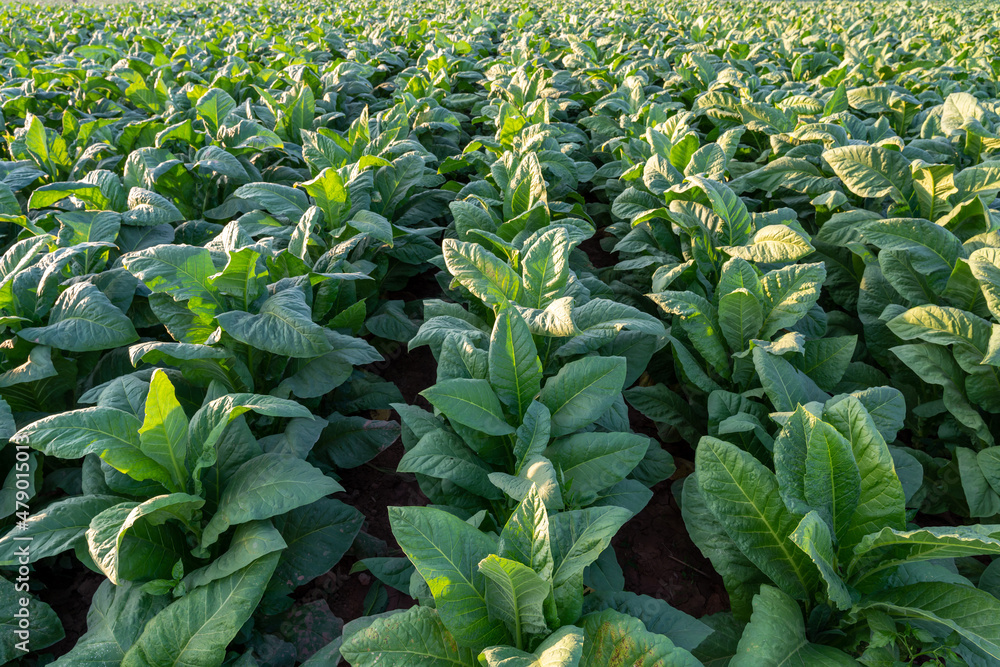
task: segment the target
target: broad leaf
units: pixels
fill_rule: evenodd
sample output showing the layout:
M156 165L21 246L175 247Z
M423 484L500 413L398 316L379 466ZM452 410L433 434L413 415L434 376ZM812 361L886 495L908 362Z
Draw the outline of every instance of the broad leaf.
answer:
M529 405L540 390L542 371L536 348L530 331L524 321L514 309L509 308L502 311L497 317L490 342L489 357L489 372L490 382L502 402L513 410L518 417L523 417Z
M556 375L548 379L541 391L538 400L551 411L552 436L565 435L593 422L606 412L622 390L626 372L626 360L621 357L587 357L569 363L562 367Z
M416 606L404 612L376 619L371 625L353 634L344 642L340 652L354 667L366 667L384 664L398 665L402 667L468 667L473 664L474 654L469 649L460 647L442 622L437 611L428 607Z
M264 454L249 461L241 466L227 483L219 501L218 508L202 533L201 548L205 549L215 543L223 532L230 526L250 521L270 518L311 503L327 495L344 490L339 484L310 464L298 458L276 454Z
M81 282L71 286L60 295L52 309L47 326L26 328L18 331L19 336L34 343L68 351L81 352L109 349L133 343L139 339L130 319L120 310L93 284Z
M451 514L436 509L416 507L393 507L388 510L393 534L433 595L443 623L460 644L476 650L508 641L509 636L504 626L496 624L490 618L486 601L486 576L479 571L478 564L490 554L496 552L496 540Z
M268 298L261 306L257 314L234 310L220 314L217 319L223 330L237 340L252 347L272 353L295 358L312 358L330 352L333 348L322 326L314 323L310 307L306 303L304 294L300 289L292 288L281 291Z
M134 645L129 649L121 663L122 667L138 667L184 665L217 665L222 663L229 643L252 614L277 563L278 553L272 553L257 560L248 566L226 577L212 582L195 590L171 604L148 622Z
M479 571L486 576L486 602L492 616L505 624L518 645L522 644L525 637L529 634L540 634L548 631L542 604L551 592L551 583L543 579L529 567L518 562L490 554L478 564Z
M427 400L451 420L490 435L504 435L513 433L515 429L506 422L500 402L488 381L479 379L450 379L438 383L420 393Z
M968 586L937 582L924 582L885 590L874 595L862 603L862 608L871 607L883 610L897 618L927 622L944 626L944 630L957 632L965 644L974 647L976 653L988 661L1000 660L1000 603L993 595Z
M609 609L589 614L581 620L585 638L582 654L581 665L590 666L621 664L637 667L696 667L702 664L686 650L676 647L667 637L649 632L639 620Z
M753 563L783 589L802 599L808 599L813 593L817 579L816 567L788 538L802 517L788 511L780 497L777 482L773 474L749 454L726 442L705 436L699 443L696 453L696 472L699 486L708 506L734 542Z
M798 604L793 599L772 586L763 586L753 602L754 609L750 623L743 632L736 654L730 662L731 667L835 667L857 667L858 662L838 649L809 642Z

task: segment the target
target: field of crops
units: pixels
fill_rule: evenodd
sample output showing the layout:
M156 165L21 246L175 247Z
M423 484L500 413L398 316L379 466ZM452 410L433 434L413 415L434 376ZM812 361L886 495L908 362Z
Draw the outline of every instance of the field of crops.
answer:
M37 667L295 667L561 667L1000 666L1000 32L994 2L822 2L407 0L179 2L0 6L0 663Z

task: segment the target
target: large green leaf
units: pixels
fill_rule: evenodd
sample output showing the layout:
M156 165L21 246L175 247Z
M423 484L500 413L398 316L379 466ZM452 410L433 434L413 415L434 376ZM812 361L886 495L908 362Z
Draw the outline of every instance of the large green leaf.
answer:
M857 398L850 397L828 406L824 413L824 420L836 428L850 443L861 478L860 493L850 526L846 531L837 534L842 555L853 547L866 535L887 527L899 530L903 529L906 521L905 496L890 453L871 416Z
M765 315L761 333L763 339L768 340L780 330L791 327L806 315L819 298L820 288L826 279L827 271L823 263L793 265L765 274L761 280L761 288L764 294L763 307Z
M912 340L917 339L940 345L956 345L960 348L967 347L974 356L967 362L977 364L988 351L992 329L991 323L968 312L954 308L927 304L908 309L887 322L889 329L902 340ZM955 351L958 358L960 349Z
M908 531L897 530L889 527L865 536L854 548L849 571L855 578L867 577L884 570L892 569L901 564L927 560L957 558L978 555L1000 555L1000 526L979 524L974 526L934 527Z
M503 413L503 409L496 394L488 381L480 379L467 379L457 378L439 382L421 393L427 400L451 420L490 435L504 435L513 433L515 429L506 422Z
M14 565L23 556L17 553L23 542L30 540L28 562L55 555L76 547L85 541L85 533L93 517L109 507L120 503L123 499L105 495L88 495L57 500L40 510L33 512L21 528L10 531L0 540L0 565Z
M94 562L113 584L122 581L148 581L160 578L169 578L173 566L187 550L183 537L175 526L155 525L150 521L125 525L134 509L139 508L139 503L125 502L106 509L93 518L86 534L89 553Z
M632 512L620 507L608 506L565 511L551 514L549 524L549 532L555 567L552 580L561 621L565 624L575 622L582 610L582 578L584 569L595 561L608 546L616 533L631 516Z
M994 248L980 248L969 255L969 266L980 286L985 297L987 305L994 318L1000 319L1000 249Z
M286 545L269 587L268 591L289 592L318 576L331 570L351 547L364 521L363 515L356 509L338 500L324 498L312 503L292 510L275 518L274 523Z
M166 373L161 370L156 370L152 377L145 405L145 418L142 426L139 430L141 451L168 470L177 488L183 488L189 477L185 462L188 446L188 420L175 396L174 389Z
M676 646L667 637L647 631L641 621L611 609L586 615L581 622L585 636L580 667L599 667L618 664L636 667L697 667L702 664L687 651Z
M526 298L523 304L538 309L543 309L556 298L561 295L569 277L568 259L571 248L568 234L564 228L556 227L541 234L525 247L522 262L523 284Z
M140 503L131 511L123 522L117 536L115 548L121 550L126 538L132 535L133 529L149 526L160 526L171 520L178 521L190 529L200 521L200 510L205 502L202 497L184 493L172 493L152 497Z
M441 616L441 620L459 644L477 650L508 641L509 636L504 626L491 621L486 600L486 578L477 565L498 548L495 539L452 515L437 509L417 507L389 507L389 516L394 536L429 588Z
M155 293L165 294L179 301L187 301L191 312L210 318L217 313L228 309L211 284L209 279L217 272L208 249L193 246L164 244L131 253L122 259L125 267Z
M61 458L81 458L89 453L97 454L116 469L139 481L151 479L163 484L168 488L174 484L168 470L142 452L139 431L142 423L130 413L107 407L93 407L53 415L32 423L14 435L11 440L19 444L26 444L49 455Z
M861 477L851 445L835 428L823 422L818 422L812 430L807 441L803 486L806 504L822 518L839 541L846 535L853 525L852 520L858 505L861 489Z
M197 169L202 173L208 173L227 177L231 183L242 184L250 180L246 169L236 156L219 146L209 145L198 150L195 154L196 161L192 164L193 169Z
M906 262L939 289L943 290L959 258L964 256L965 252L958 238L941 226L919 218L898 218L894 219L870 221L863 224L862 230L865 240L881 249L882 253L905 253ZM885 276L894 281L893 270ZM883 263L883 273L889 268Z
M762 586L759 594L754 598L753 605L754 609L750 623L743 632L736 654L729 663L731 667L856 667L858 663L852 658L838 649L809 642L799 606L793 599L778 589L771 586Z
M327 225L332 227L341 224L351 207L351 201L350 194L343 179L336 170L328 167L324 169L313 179L302 183L303 187L324 213Z
M966 375L952 351L945 347L927 343L921 343L894 347L889 349L927 384L939 385L943 388L942 403L959 424L988 445L992 445L994 441L993 434L977 409L970 402L966 390Z
M503 208L504 218L509 220L525 213L534 208L543 207L547 195L538 155L534 152L527 152L516 165L509 177L509 181L504 189Z
M812 431L822 423L816 415L801 404L786 420L781 430L774 440L773 451L774 469L783 501L790 511L805 515L812 509L806 499L805 479L809 444Z
M490 342L489 357L489 375L491 383L501 401L515 412L518 417L523 416L532 400L539 393L542 374L541 366L530 330L524 321L514 309L509 308L502 311L497 317Z
M0 214L5 215L17 216L21 214L21 209L17 199L10 187L5 183L0 184Z
M629 433L614 432L610 433L580 433L559 439L546 449L544 454L562 474L568 485L568 499L573 505L585 506L593 503L599 492L623 480L643 459L649 446L649 439L645 436Z
M561 345L556 353L560 356L568 356L582 354L602 348L616 339L621 332L625 330L647 334L651 336L662 336L664 332L663 324L656 318L629 305L608 299L597 298L573 309L571 317L575 325L575 330L567 331L565 335L572 334L572 338Z
M545 633L548 629L543 609L543 603L552 591L551 583L543 579L529 567L513 560L491 554L480 562L478 566L481 573L486 576L486 602L492 617L500 620L505 624L518 645L523 645L527 635Z
M312 465L298 458L276 454L265 454L254 458L240 466L225 486L216 511L202 533L201 548L205 549L215 543L223 532L231 526L249 521L271 518L316 501L324 496L344 490L339 484Z
M844 376L853 358L857 343L857 336L839 336L814 340L807 340L804 346L803 359L795 361L797 367L814 381L818 387L827 392L833 392Z
M287 545L280 532L272 526L270 520L246 522L237 527L226 551L216 558L209 564L192 571L185 576L182 582L185 591L190 591L214 581L231 575L267 554L285 549ZM276 582L272 578L271 585Z
M684 612L677 609L660 599L624 591L601 590L588 593L585 607L587 611L597 611L608 608L630 615L642 621L648 631L666 636L678 646L687 650L692 651L714 632L710 626Z
M994 159L980 164L967 167L956 174L954 180L956 190L955 199L963 202L973 196L978 196L988 203L1000 190L1000 162Z
M515 560L529 567L544 579L551 580L554 569L554 562L549 531L549 520L545 505L536 488L533 484L527 494L508 519L501 532L498 552L501 556Z
M384 217L376 213L369 211L358 211L347 224L362 233L368 234L373 238L383 242L391 247L393 244L393 228L389 221Z
M741 193L753 189L757 189L772 193L779 188L784 188L805 194L818 195L829 192L840 193L840 186L835 180L823 177L820 171L808 160L804 158L781 157L730 182L730 187Z
M551 411L552 436L565 435L592 423L604 414L622 391L626 373L626 360L622 357L588 357L565 364L555 376L547 380L539 395L539 401Z
M756 338L763 324L763 313L760 302L754 295L744 288L737 288L721 297L719 301L718 314L720 328L731 350L736 351L741 351L747 348L750 340Z
M776 410L780 412L792 412L801 404L809 402L810 398L803 381L803 375L789 362L782 357L771 354L762 347L754 347L752 353L752 359L763 389Z
M239 250L229 252L227 264L223 270L210 276L210 284L221 293L234 297L241 303L244 310L249 309L251 303L261 296L266 288L267 272L259 253L252 248L246 247Z
M304 214L309 205L306 194L294 188L275 183L256 182L240 186L232 196L247 200L270 213L286 218L294 223Z
M467 648L460 647L443 623L437 611L428 607L416 606L404 612L376 619L371 625L353 634L344 642L340 652L353 667L365 667L387 664L402 667L469 667L474 664L474 653Z
M689 175L687 180L700 187L708 198L715 213L722 221L721 227L715 232L724 246L736 246L743 245L747 240L753 228L752 220L743 201L724 183L694 175Z
M807 514L789 537L803 552L807 554L816 566L826 586L827 597L841 610L848 610L852 605L852 598L836 567L837 561L834 550L832 534L827 523L818 513L813 511Z
M172 667L182 665L194 667L210 667L220 665L226 654L226 648L252 614L278 561L278 553L271 553L230 575L198 588L171 604L148 622L135 644L129 649L121 663L122 667Z
M13 286L13 281L22 271L35 262L38 254L44 252L48 244L54 241L53 237L46 234L31 237L18 241L10 246L0 258L0 306L10 310L14 305Z
M681 510L689 535L704 556L710 560L715 570L722 578L729 596L733 614L744 621L750 618L752 600L760 585L769 581L766 575L746 556L729 536L720 520L712 513L698 484L697 475L691 475L684 479Z
M124 582L117 586L108 581L103 581L94 595L87 616L87 632L79 638L73 648L52 664L58 667L119 667L127 652L140 636L146 626L170 601L168 597L151 595L143 592L141 585Z
M861 608L871 607L881 609L898 618L943 625L946 631L956 631L966 645L971 645L987 664L1000 660L1000 602L991 594L968 586L941 582L922 582L885 590L873 595L861 604Z
M729 366L729 354L725 348L719 326L717 309L706 299L692 292L665 291L665 292L646 294L650 299L666 312L679 316L681 320L681 325L700 354L724 377L728 377L731 373Z
M199 488L201 470L214 464L217 459L216 446L229 424L239 416L251 411L265 416L310 419L314 417L308 409L296 402L271 396L242 393L225 395L210 401L195 412L190 421L188 442L191 448L188 458L189 466L196 488Z
M955 447L954 458L961 480L961 486L968 505L970 517L991 517L1000 512L1000 497L990 483L991 479L1000 484L1000 477L995 477L991 474L987 475L988 465L992 451L996 447L990 447L983 450L978 455L974 450L964 447Z
M747 245L737 246L725 246L720 249L732 256L757 263L774 264L794 262L813 252L814 248L805 235L786 225L768 225L756 231Z
M547 638L530 654L512 647L494 647L484 650L479 658L483 667L577 667L580 663L584 641L584 632L575 626L566 626L554 632Z
M139 339L131 320L120 310L92 283L79 282L66 289L58 298L49 315L48 324L41 327L31 327L20 330L17 335L31 342L69 351L82 352L108 349L133 343Z
M237 105L236 101L226 92L218 88L211 88L200 97L196 103L195 107L198 117L204 120L211 135L215 136L228 115Z
M304 293L300 289L290 288L273 295L262 304L257 314L234 310L219 314L217 319L223 330L237 340L252 347L272 353L295 358L310 358L319 356L331 351L333 347L325 333L325 329L313 321L311 309L306 302Z
M143 188L133 187L129 190L128 203L129 210L122 213L121 218L121 223L139 227L151 227L163 224L177 223L184 220L184 216L171 201L159 194Z
M447 481L469 492L488 499L499 500L503 498L503 494L490 480L489 475L492 471L461 438L442 429L438 429L426 434L411 448L404 454L397 467L398 472L414 473Z
M3 634L0 643L0 660L5 664L17 664L29 650L33 652L46 648L64 638L65 633L58 615L49 605L37 599L6 578L0 578L0 630Z
M796 598L809 599L814 592L818 577L815 565L788 539L802 517L789 511L782 501L774 475L751 455L731 444L711 437L703 437L699 443L696 453L696 472L699 486L709 508L741 551L774 582Z
M489 306L504 306L511 301L517 301L522 288L520 278L514 270L501 260L478 244L463 242L452 239L445 239L443 243L443 254L448 270L460 284Z
M833 148L824 152L822 156L836 174L851 191L862 197L882 197L889 196L898 203L908 205L912 211L919 211L919 204L908 160L900 152L869 145L854 145Z

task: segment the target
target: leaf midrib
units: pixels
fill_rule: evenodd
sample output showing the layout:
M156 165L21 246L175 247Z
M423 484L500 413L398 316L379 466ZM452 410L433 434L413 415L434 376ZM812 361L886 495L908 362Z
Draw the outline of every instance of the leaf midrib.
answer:
M809 591L806 581L796 560L786 544L787 539L781 539L777 530L772 525L765 512L756 504L755 499L747 494L730 468L713 448L712 454L726 472L733 484L740 492L746 501L755 511L759 520L764 524L775 543L785 557L786 561L790 564L803 591L808 595Z

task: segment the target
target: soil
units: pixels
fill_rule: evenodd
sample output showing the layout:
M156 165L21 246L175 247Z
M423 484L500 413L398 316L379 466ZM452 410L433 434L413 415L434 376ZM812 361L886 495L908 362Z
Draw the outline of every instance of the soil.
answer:
M599 269L609 267L617 263L617 258L603 249L601 245L601 240L609 235L603 228L598 230L593 236L580 243L578 247L587 255L594 267Z
M656 423L629 406L629 417L632 431L657 439L674 458L676 470L671 478L652 487L654 494L648 505L622 528L613 541L626 580L626 590L664 600L676 608L698 617L729 609L729 599L722 580L689 537L678 504L670 487L672 483L693 472L694 450L684 441L667 443L660 441Z
M627 590L664 600L672 606L697 617L729 609L728 597L720 577L689 538L679 508L670 490L670 480L653 487L654 496L644 510L634 517L621 529L612 542L623 570Z
M403 556L402 552L392 534L387 509L391 506L422 506L427 504L427 500L420 491L413 475L394 472L404 452L401 442L397 442L368 463L345 473L341 482L346 491L337 497L362 512L366 518L362 531L386 544L380 556ZM305 603L320 598L326 599L332 612L340 618L348 621L372 612L365 609L365 600L373 578L368 572L350 573L351 569L359 559L371 556L376 553L360 553L357 549L344 557L332 571L318 578L299 591L296 598ZM408 608L415 602L407 596L387 587L388 599L386 610Z
M428 346L423 346L410 351L405 344L391 343L380 350L385 360L370 366L370 370L398 387L406 403L431 410L430 404L418 393L436 382L436 363ZM435 278L438 269L432 269L412 277L408 282L406 288L386 295L386 300L404 300L407 304L441 296L441 289Z
M387 511L389 506L422 506L428 504L413 475L395 472L404 451L401 442L397 441L368 463L344 473L341 482L346 492L337 495L340 499L362 512L365 517L362 531L384 543L380 556L403 556L392 534ZM349 573L357 560L377 554L363 553L357 548L345 556L335 568L299 590L295 598L302 603L325 598L332 612L341 619L351 620L372 612L364 607L373 578L368 572ZM428 347L407 351L406 346L399 346L388 354L384 351L387 361L370 370L399 387L406 403L432 409L430 404L418 393L435 382L436 364ZM401 298L408 301L439 293L431 272L414 277L407 291L394 294L390 298ZM386 610L407 608L415 604L411 598L386 586L388 597ZM380 414L372 416L386 420L390 415ZM434 283L432 292L427 282Z
M56 613L62 623L65 633L65 638L40 652L60 656L69 651L87 630L87 616L93 595L106 577L92 571L75 561L73 569L52 568L46 570L44 578L47 588L37 592L37 597L49 605Z

